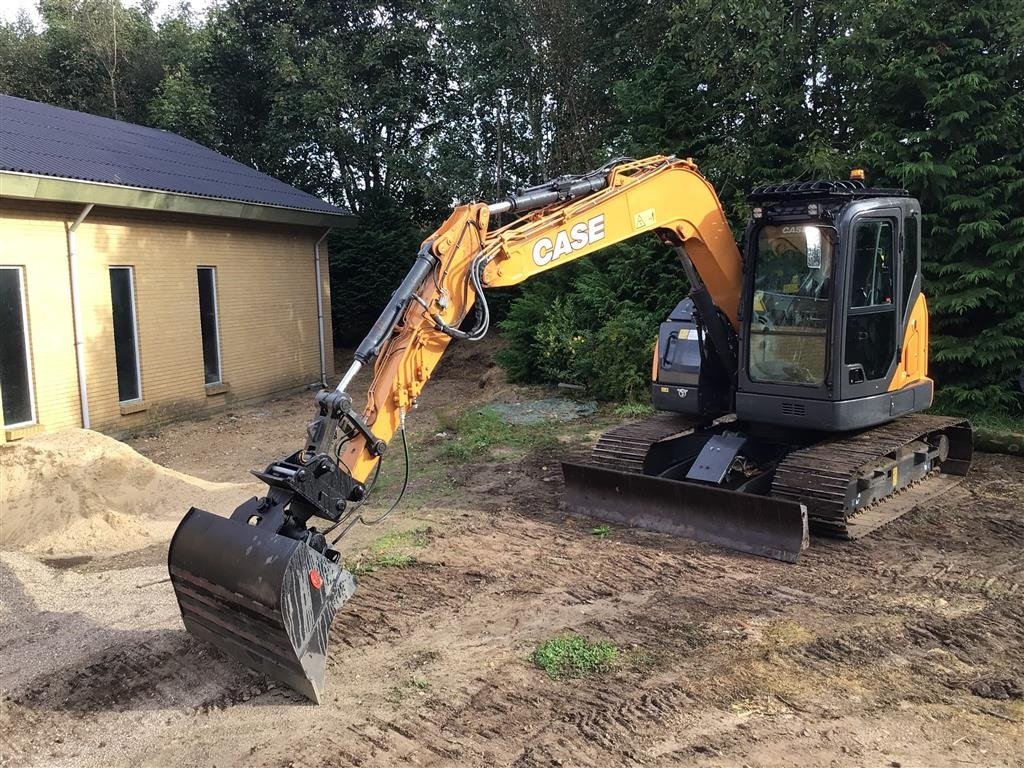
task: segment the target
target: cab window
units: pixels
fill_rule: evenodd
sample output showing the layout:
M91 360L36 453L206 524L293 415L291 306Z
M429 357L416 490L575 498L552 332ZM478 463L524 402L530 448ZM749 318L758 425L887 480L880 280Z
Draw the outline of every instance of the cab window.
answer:
M850 307L866 307L892 304L893 299L894 235L892 222L887 220L861 222L857 227L852 272Z
M751 319L748 372L752 381L819 386L826 380L827 341L832 285L833 242L831 230L813 225L764 225L758 234L754 281L749 315Z
M895 221L891 219L866 219L857 223L854 232L854 244L849 282L848 312L845 345L845 363L850 369L850 385L880 379L886 375L895 357L896 341L896 311L894 301L894 285Z

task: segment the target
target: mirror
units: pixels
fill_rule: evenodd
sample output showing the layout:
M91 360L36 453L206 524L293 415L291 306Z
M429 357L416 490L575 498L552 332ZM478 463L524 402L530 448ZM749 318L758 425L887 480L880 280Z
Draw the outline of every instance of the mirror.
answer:
M821 269L822 261L821 232L817 226L809 225L804 227L804 234L807 246L806 255L806 264L808 269Z

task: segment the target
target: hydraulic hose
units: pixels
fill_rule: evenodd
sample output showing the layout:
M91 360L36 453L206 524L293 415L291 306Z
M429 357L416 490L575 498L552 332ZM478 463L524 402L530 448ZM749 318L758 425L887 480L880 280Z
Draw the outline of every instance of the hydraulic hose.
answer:
M399 431L402 442L405 461L403 482L398 496L387 510L376 518L368 520L361 515L354 517L331 542L332 547L352 529L355 525L360 523L367 526L372 526L381 523L398 508L407 490L410 477L411 457L406 433L405 412L403 408L400 412L400 424ZM325 531L325 536L336 528L338 523Z

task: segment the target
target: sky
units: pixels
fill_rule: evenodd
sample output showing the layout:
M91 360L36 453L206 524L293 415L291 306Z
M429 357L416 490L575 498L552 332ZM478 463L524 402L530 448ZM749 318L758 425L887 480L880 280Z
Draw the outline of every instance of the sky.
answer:
M19 10L25 9L33 20L38 23L39 17L36 7L36 0L0 0L0 19L7 21L12 21L17 17ZM154 18L159 19L164 13L180 4L180 0L156 0L157 10ZM190 0L190 4L194 11L201 12L213 4L214 0ZM126 0L127 5L135 4L134 0Z

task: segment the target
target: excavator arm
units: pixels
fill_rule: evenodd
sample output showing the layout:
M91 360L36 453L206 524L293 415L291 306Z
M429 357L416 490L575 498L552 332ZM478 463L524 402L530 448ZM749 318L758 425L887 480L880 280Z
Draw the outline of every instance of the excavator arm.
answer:
M332 402L352 408L344 392L360 368L375 360L374 376L360 423L344 442L340 463L358 483L365 483L378 466L381 445L390 442L453 339L478 338L487 330L488 314L483 292L490 288L510 286L643 233L655 233L667 244L675 247L692 286L691 294L727 370L735 366L735 341L742 284L742 260L716 193L692 161L657 155L643 160L622 162L584 176L550 182L492 204L475 203L459 206L424 243L414 266L355 355L355 360L335 392L322 397L310 452L323 452L332 433ZM476 330L458 331L476 303L483 301ZM505 226L491 227L493 216L511 213L522 214ZM344 410L337 414L341 423L352 417Z
M452 341L481 339L489 324L486 289L512 285L645 232L652 232L677 250L691 284L691 295L710 342L726 369L735 372L735 348L742 279L742 261L715 192L691 161L659 156L637 161L618 161L589 174L555 180L491 204L473 203L459 206L423 244L410 270L361 344L336 389L319 392L304 448L255 474L269 486L266 496L243 503L227 519L193 507L172 538L168 556L169 570L186 628L235 658L282 681L318 702L323 688L328 631L334 614L356 589L353 576L341 566L335 542L363 518L358 511L397 432L405 448L405 418ZM361 410L348 391L361 368L373 365L373 377ZM492 218L500 214L518 215L508 224L493 227ZM308 523L314 516L328 522L322 530ZM475 307L473 327L464 329Z

